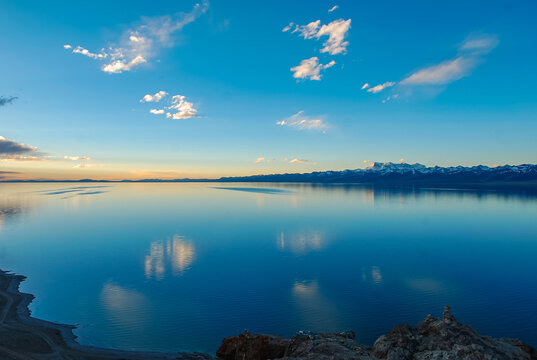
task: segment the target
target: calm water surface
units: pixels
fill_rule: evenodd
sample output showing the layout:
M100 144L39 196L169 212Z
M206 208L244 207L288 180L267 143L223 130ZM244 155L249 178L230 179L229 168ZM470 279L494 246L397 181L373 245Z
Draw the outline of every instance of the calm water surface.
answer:
M78 325L76 332L82 343L123 349L215 351L222 338L245 330L289 336L300 330L327 331L355 330L359 341L368 344L399 323L416 324L429 313L440 315L445 304L450 304L454 315L486 335L519 338L537 347L537 196L488 192L384 189L334 186L223 184L0 184L0 268L29 276L21 288L38 296L30 307L35 316L49 320Z

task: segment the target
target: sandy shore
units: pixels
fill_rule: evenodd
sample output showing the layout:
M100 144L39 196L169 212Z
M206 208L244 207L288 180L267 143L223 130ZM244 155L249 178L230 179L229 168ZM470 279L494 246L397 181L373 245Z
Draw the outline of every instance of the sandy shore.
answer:
M18 286L26 277L13 274L0 270L0 359L28 360L33 359L69 359L73 360L122 359L142 360L149 359L161 360L176 359L192 360L213 359L210 355L195 353L161 353L135 352L98 348L80 345L76 341L76 337L73 333L74 326L53 323L31 317L28 306L35 296L29 294L21 293Z

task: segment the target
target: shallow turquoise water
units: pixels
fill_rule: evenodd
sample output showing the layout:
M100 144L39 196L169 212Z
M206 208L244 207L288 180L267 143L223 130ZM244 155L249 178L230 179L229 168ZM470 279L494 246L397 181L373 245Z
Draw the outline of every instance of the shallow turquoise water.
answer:
M458 319L473 325L480 333L501 337L517 337L537 347L537 197L516 193L434 190L375 189L360 187L257 184L91 184L87 185L67 184L0 184L0 268L29 276L21 289L37 296L31 308L35 316L54 321L80 325L76 331L82 343L123 349L215 351L222 338L245 330L289 336L299 330L328 331L356 330L358 340L368 344L399 323L416 324L429 313L439 316L446 303Z

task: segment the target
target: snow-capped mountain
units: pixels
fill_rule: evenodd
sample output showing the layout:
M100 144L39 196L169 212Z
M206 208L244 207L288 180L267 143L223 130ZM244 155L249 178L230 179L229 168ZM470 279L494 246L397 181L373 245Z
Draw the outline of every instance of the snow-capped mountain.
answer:
M478 183L533 182L537 181L537 165L528 164L496 166L492 167L481 165L470 167L459 166L453 167L428 167L421 164L393 163L389 162L383 163L376 162L363 169L336 171L330 171L306 173L259 175L244 177L221 178L220 181L299 182L313 182L360 183L440 183L444 184L457 183Z

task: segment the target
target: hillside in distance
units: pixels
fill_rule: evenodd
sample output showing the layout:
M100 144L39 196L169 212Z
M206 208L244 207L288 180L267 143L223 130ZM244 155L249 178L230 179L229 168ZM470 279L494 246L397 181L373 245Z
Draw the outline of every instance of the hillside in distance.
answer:
M524 184L537 186L537 165L528 164L514 165L507 165L491 167L481 165L469 167L460 166L452 167L427 167L421 164L393 163L389 162L383 163L376 162L364 169L336 171L327 171L307 173L292 173L248 176L242 177L223 177L217 181L228 182L301 182L326 183L345 183L384 184L409 183L424 184L491 184L495 183L502 184Z

